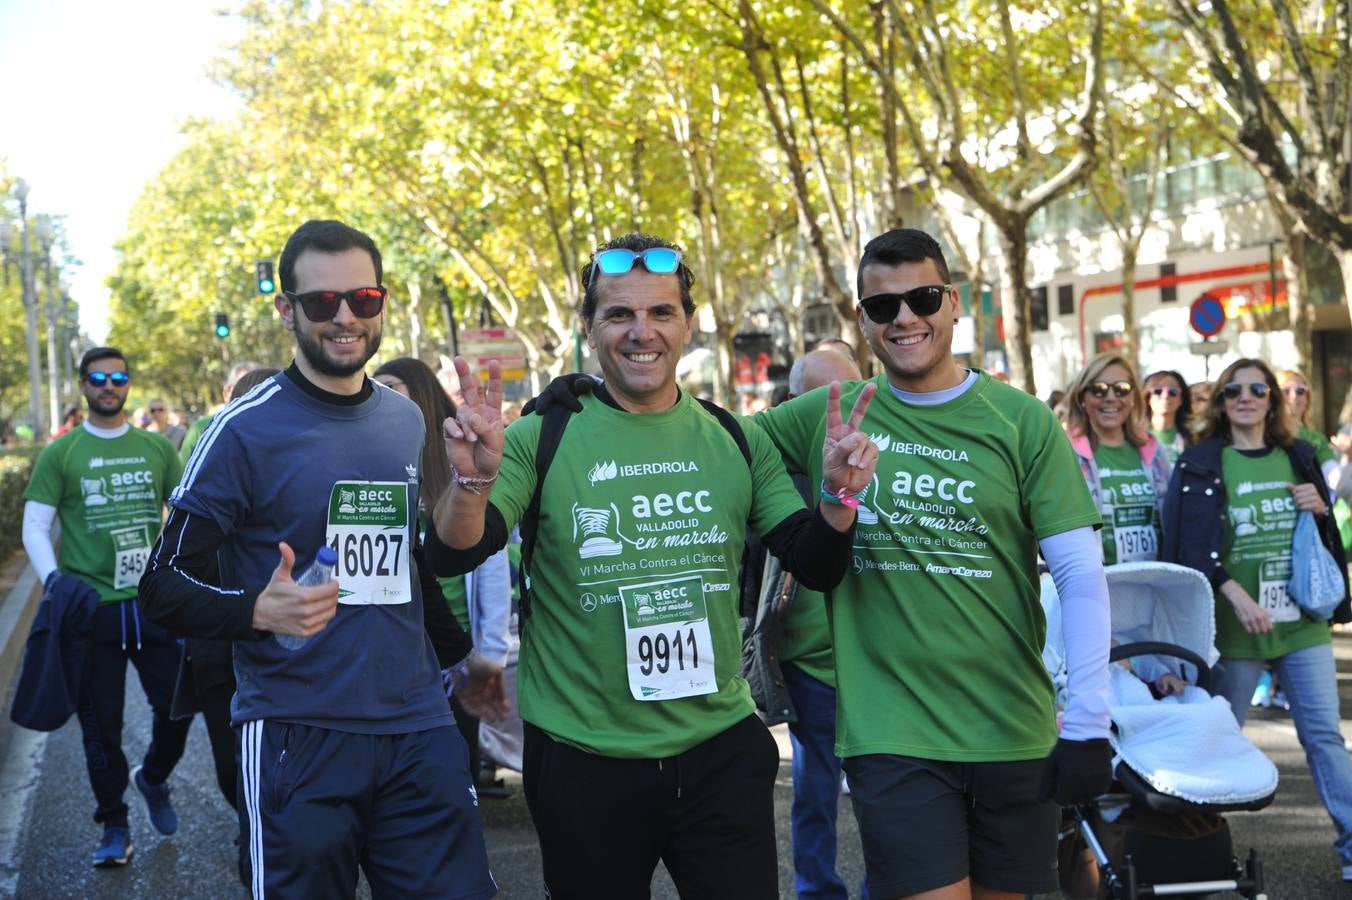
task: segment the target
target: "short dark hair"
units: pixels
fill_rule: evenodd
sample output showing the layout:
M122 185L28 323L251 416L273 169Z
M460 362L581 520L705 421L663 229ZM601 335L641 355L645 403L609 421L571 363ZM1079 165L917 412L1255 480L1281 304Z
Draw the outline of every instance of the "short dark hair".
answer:
M341 222L334 220L309 220L300 226L288 239L281 254L279 264L280 286L283 292L295 291L294 267L297 259L305 250L312 249L331 254L335 254L354 249L363 249L371 255L377 282L382 284L383 274L381 255L373 240L366 234Z
M125 369L130 375L130 367L121 351L117 348L109 346L99 346L86 351L80 360L79 373L82 381L88 373L89 366L94 362L104 359L117 359L122 361Z
M864 271L870 265L896 266L903 263L918 263L927 260L933 261L944 283L950 283L951 276L941 248L935 239L919 229L902 228L889 231L870 240L865 247L859 263L857 275L857 297L862 299Z
M682 306L687 316L693 315L695 308L691 294L694 276L690 268L686 265L683 252L679 246L656 236L633 232L615 238L593 251L591 258L581 269L580 276L585 291L579 314L583 321L590 324L594 316L599 297L599 279L593 277L594 261L596 254L608 249L626 249L638 253L655 248L666 248L682 252L682 258L678 265L677 274Z

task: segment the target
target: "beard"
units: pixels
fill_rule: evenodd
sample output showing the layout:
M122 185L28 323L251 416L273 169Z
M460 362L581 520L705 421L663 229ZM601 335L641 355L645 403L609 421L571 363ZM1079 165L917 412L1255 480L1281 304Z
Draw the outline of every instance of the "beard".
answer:
M348 377L364 369L366 364L379 348L381 340L381 331L372 334L369 330L363 333L366 340L366 354L359 359L348 362L340 362L326 356L320 335L306 331L300 327L301 311L297 310L292 326L297 342L297 346L309 364L317 373L331 377Z
M86 397L88 406L92 413L102 416L113 416L120 412L124 406L128 397L114 394L115 395L98 395Z

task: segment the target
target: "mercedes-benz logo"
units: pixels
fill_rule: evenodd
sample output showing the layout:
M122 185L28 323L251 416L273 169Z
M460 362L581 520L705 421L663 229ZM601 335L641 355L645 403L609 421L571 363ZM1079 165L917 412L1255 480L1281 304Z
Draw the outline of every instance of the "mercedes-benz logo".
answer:
M584 612L592 612L597 608L598 600L594 594L589 592L583 594L580 599L580 603L581 607Z
M863 561L860 556L856 555L852 558L854 574L862 574L864 567Z

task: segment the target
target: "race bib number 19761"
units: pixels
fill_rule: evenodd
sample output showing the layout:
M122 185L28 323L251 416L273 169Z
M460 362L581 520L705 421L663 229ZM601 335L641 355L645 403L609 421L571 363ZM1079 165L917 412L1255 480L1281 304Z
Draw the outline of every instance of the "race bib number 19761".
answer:
M326 542L338 555L335 577L339 583L339 603L353 605L409 603L412 599L408 538L408 485L400 482L337 482L332 489L327 520Z
M694 575L619 587L619 592L623 603L628 681L633 698L642 701L667 700L713 693L717 689L712 641L708 624L702 576Z

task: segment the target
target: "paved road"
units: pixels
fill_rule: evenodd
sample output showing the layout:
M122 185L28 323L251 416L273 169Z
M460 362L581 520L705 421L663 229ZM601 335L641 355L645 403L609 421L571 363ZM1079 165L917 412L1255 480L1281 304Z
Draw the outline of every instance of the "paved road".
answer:
M78 731L73 722L50 736L15 730L0 772L0 896L31 898L236 898L246 896L235 877L233 840L237 831L233 813L215 790L205 732L200 721L194 724L185 758L172 780L182 825L178 834L168 839L151 830L138 794L131 792L134 863L119 870L94 870L88 862L99 832L90 818L92 802L85 778ZM1317 900L1352 896L1339 879L1339 868L1330 848L1333 829L1317 799L1288 715L1278 710L1259 710L1251 719L1246 733L1279 765L1282 782L1274 805L1261 813L1230 816L1236 848L1241 855L1251 846L1259 847L1266 865L1270 896L1279 900ZM540 898L538 853L517 779L508 777L519 788L511 799L483 799L482 810L494 870L505 898ZM783 761L776 793L783 897L793 896L787 810L791 799L787 738L780 732ZM841 872L856 889L862 874L862 857L847 798L841 798ZM127 744L132 760L144 752L149 710L133 676L129 679ZM1352 636L1336 637L1343 710L1352 710ZM676 894L665 874L659 872L653 897L674 898Z

